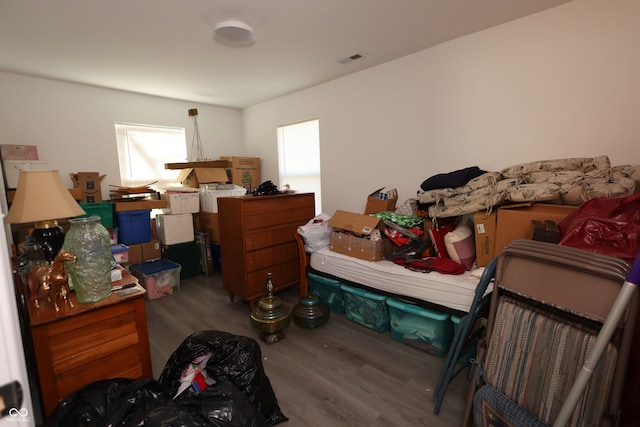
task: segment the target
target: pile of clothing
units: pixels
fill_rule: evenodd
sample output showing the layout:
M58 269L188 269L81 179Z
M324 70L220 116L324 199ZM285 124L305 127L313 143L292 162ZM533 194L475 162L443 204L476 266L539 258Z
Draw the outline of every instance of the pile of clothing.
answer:
M430 218L444 218L464 215L483 210L489 210L504 203L543 202L576 206L597 197L613 197L633 194L640 181L640 165L624 165L612 167L608 155L591 158L571 158L530 162L508 167L498 172L490 172L484 171L475 166L448 173L435 175L427 179L421 184L417 194L418 206L427 211Z

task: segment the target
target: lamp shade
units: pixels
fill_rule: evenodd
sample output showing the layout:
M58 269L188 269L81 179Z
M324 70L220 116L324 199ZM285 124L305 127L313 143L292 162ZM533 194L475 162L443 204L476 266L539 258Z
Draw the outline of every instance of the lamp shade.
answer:
M16 193L5 221L7 223L18 224L79 216L86 213L74 199L64 184L57 170L38 171L20 171Z

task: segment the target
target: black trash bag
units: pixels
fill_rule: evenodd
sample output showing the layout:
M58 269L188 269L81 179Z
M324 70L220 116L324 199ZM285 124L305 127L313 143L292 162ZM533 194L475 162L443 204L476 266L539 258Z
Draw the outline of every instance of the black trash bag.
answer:
M52 414L46 421L45 427L64 426L93 426L98 427L112 425L123 425L129 414L136 412L144 412L151 406L167 404L170 399L167 389L154 380L150 379L135 380L119 378L93 382L66 396L57 406Z
M151 427L202 426L227 427L268 427L267 423L259 409L234 385L228 382L211 385L197 393L182 395L178 397L170 404L153 407L145 413L136 414L128 420L128 425Z
M230 382L243 392L250 402L257 406L269 426L275 425L288 420L280 408L268 377L264 371L260 346L257 341L251 338L213 330L195 332L185 339L169 358L160 376L159 381L162 385L168 388L175 394L179 389L182 369L198 357L211 353L206 363L204 370L208 377L213 379L217 382Z
M213 384L198 395L187 395L174 400L168 389L153 379L144 379L138 380L119 378L94 382L65 397L44 424L45 427L61 427L78 426L97 427L142 425L149 427L265 427L267 424L260 412L237 387L230 383Z

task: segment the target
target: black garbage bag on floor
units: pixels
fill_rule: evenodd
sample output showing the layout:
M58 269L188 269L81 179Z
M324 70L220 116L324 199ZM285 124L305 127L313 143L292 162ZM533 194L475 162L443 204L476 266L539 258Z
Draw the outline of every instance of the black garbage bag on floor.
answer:
M151 378L138 380L120 378L94 382L65 397L59 404L45 423L45 427L58 427L81 426L91 427L124 426L166 427L266 427L267 423L260 412L236 386L227 382L217 382L196 395L185 395L174 399L171 390Z
M166 364L158 381L175 394L180 387L182 370L195 359L211 352L204 369L209 378L215 379L216 383L223 382L230 382L243 392L250 402L256 406L264 417L268 425L272 426L288 420L279 407L277 400L269 379L264 371L260 346L257 341L252 338L236 335L220 331L209 330L196 332L186 338L170 357Z

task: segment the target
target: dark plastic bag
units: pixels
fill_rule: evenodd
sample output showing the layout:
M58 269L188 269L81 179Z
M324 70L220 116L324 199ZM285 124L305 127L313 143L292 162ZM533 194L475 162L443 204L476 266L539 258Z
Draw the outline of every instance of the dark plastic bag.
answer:
M288 420L281 411L268 377L264 371L260 346L257 341L251 338L218 331L209 330L196 332L185 339L169 358L159 379L160 383L167 387L175 394L179 388L182 370L193 360L200 356L211 353L204 369L209 378L213 378L218 382L227 381L238 387L253 404L257 406L264 417L268 425L272 426Z
M581 205L558 224L560 235L559 244L616 257L632 263L640 249L640 192L626 197L602 197L589 200Z
M212 385L197 395L190 395L173 400L169 389L153 379L144 379L138 380L119 378L94 382L65 397L58 405L46 422L44 427L57 427L80 426L97 427L143 425L149 427L264 427L268 425L260 412L237 387L230 383L220 383Z

